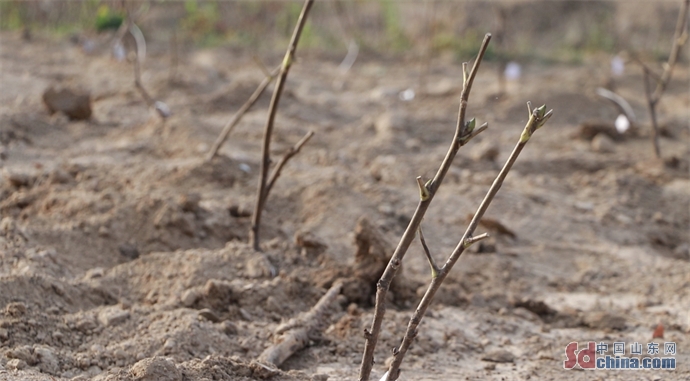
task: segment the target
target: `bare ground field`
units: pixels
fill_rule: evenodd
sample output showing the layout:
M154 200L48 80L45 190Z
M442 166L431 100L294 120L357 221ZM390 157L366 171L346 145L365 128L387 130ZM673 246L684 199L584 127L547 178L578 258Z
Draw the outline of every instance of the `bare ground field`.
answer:
M0 380L356 380L364 341L362 332L372 319L371 295L341 296L323 333L274 372L251 363L272 342L276 326L313 306L333 281L338 270L352 264L356 250L355 227L364 216L394 249L419 198L415 177L431 178L446 151L455 125L462 76L459 64L440 59L432 63L424 89L411 101L400 101L399 92L418 85L418 63L362 58L344 78L338 72L338 59L306 55L293 66L279 111L272 150L277 158L312 128L317 134L286 167L268 202L264 217L262 245L269 263L260 261L246 242L250 219L237 211L252 209L259 169L261 136L270 94L263 95L210 164L202 160L224 123L252 92L262 76L250 56L222 49L192 51L181 60L176 81L168 82L168 57L152 51L142 77L150 91L169 105L174 115L164 122L148 109L133 86L131 65L113 61L107 53L87 55L68 41L38 36L26 43L15 33L0 34L0 167ZM470 98L468 114L490 128L462 149L424 221L425 235L438 261L450 253L527 121L526 101L554 109L554 118L533 137L486 215L508 229L497 230L486 224L477 232L490 231L492 239L460 260L432 308L404 365L401 380L506 380L549 379L690 380L690 205L689 69L680 64L658 109L665 132L661 140L664 162L654 158L640 70L633 67L615 81L616 90L630 101L640 121L640 135L598 149L577 134L583 121L613 121L618 113L593 93L608 80L608 61L592 59L581 65L525 66L523 76L498 97L494 64L484 63ZM677 342L677 370L587 372L563 369L565 346L571 341L650 343L658 323L666 328L662 342ZM392 301L377 350L374 378L378 379L430 277L420 244L414 243L404 262L405 287ZM84 87L92 92L94 115L89 121L71 121L61 115L50 116L40 100L44 90L55 83ZM499 149L495 161L481 157L491 149Z

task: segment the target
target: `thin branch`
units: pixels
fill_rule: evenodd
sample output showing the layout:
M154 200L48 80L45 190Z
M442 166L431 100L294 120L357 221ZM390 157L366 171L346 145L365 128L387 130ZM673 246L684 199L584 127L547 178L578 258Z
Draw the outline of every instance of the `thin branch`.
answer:
M465 248L468 248L475 243L480 241L489 237L489 233L485 233L472 237L467 238L464 242Z
M639 58L639 56L635 53L630 52L630 56L634 62L640 65L643 69L644 70L648 71L648 74L656 81L660 81L661 79L661 75L655 72L652 68Z
M661 80L658 81L656 89L652 96L652 98L656 103L662 96L669 82L674 68L677 62L678 56L688 37L685 25L688 18L688 11L690 4L690 0L685 0L681 6L673 38L673 43L667 64L664 66L664 70L661 76Z
M205 159L207 162L213 159L227 139L229 135L242 118L258 100L268 86L278 74L280 71L280 67L277 67L273 72L269 73L262 81L254 92L226 124L218 137L209 151Z
M377 285L376 301L372 325L365 335L365 346L359 376L359 381L368 381L374 364L374 353L386 308L386 296L392 281L399 268L406 253L411 243L414 239L419 226L428 208L451 165L460 147L469 140L469 136L472 136L472 132L466 133L465 115L470 91L479 66L488 47L491 35L487 34L483 41L478 55L469 74L464 80L459 109L458 118L454 135L448 151L434 178L426 186L430 196L425 200L420 200L410 222L403 235ZM463 143L462 138L467 138Z
M177 29L178 28L174 27L171 34L169 47L170 51L170 66L168 74L168 84L174 84L176 80L177 76L177 72L179 61L179 50L177 36Z
M265 126L262 150L262 157L258 188L257 189L256 202L252 218L252 223L249 236L249 240L256 252L260 250L259 239L261 216L267 192L265 192L270 162L270 142L273 130L279 102L282 94L290 67L294 60L295 53L301 33L306 23L308 13L312 6L314 0L305 0L304 5L282 63L281 69L271 101L269 108L268 118Z
M643 79L645 88L645 94L650 114L650 118L652 122L652 142L654 149L656 157L660 159L661 155L659 144L659 130L656 115L656 109L657 101L654 100L651 88L650 79L650 73L645 66L643 67L644 77Z
M135 87L140 93L145 102L149 108L154 108L159 115L164 119L170 116L171 112L169 108L165 103L155 100L148 92L145 88L141 79L141 67L146 55L146 44L144 36L140 29L135 23L135 19L139 17L145 9L143 5L138 11L136 15L132 15L127 7L125 22L123 22L123 26L118 32L118 37L115 43L120 43L125 34L129 32L134 39L136 47L135 57L133 62Z
M286 153L278 163L274 169L265 188L264 201L266 200L270 191L275 183L281 172L286 163L301 150L302 146L308 142L314 134L314 131L309 131L305 136L292 147Z
M387 381L394 381L399 377L401 364L407 351L417 334L417 329L423 318L436 293L452 268L466 249L471 243L487 236L485 234L472 238L475 229L502 185L508 173L534 132L543 126L546 121L551 117L552 111L545 112L545 105L533 110L519 140L507 161L490 188L458 244L444 265L439 271L437 277L432 279L425 294L410 320L404 337L401 344L394 355L394 359L389 367Z
M644 73L645 94L647 101L652 123L652 141L656 157L661 159L661 154L659 144L659 130L656 112L656 107L664 93L670 81L673 70L677 62L680 51L687 40L688 36L686 29L686 25L690 4L690 0L685 0L682 4L678 17L673 39L673 43L668 60L663 66L663 71L661 75L658 75L635 55L631 57L641 65ZM656 82L656 87L653 93L649 82L651 76Z
M618 108L620 113L624 115L630 122L633 126L637 123L635 114L630 104L623 98L614 92L604 88L597 88L596 91L597 95L598 95L614 104Z
M292 355L306 346L309 342L309 338L314 336L314 333L324 326L328 313L332 305L337 304L337 298L342 288L342 281L337 281L319 300L308 312L281 325L276 329L275 334L281 336L279 342L267 348L258 358L260 362L274 366L279 366Z
M419 225L418 232L419 238L425 254L431 268L432 278L434 278L437 276L439 269L434 260L427 245L426 241L423 234L421 224Z

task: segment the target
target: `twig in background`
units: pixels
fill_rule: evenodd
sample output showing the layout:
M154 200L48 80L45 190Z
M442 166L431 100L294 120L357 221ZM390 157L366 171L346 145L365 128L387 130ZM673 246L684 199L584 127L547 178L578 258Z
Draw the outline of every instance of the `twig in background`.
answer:
M688 17L688 11L690 4L690 0L686 0L682 3L678 18L673 39L673 43L668 60L663 66L663 71L661 75L658 75L640 60L635 60L642 65L644 76L645 92L652 124L652 141L656 157L661 159L661 154L659 144L659 128L656 113L656 107L666 89L671 78L672 72L677 61L680 50L685 43L688 37L686 29L686 24ZM653 92L650 79L656 80L656 87Z
M345 78L348 73L356 61L359 55L360 48L355 38L355 34L350 26L351 22L347 18L347 13L340 1L336 0L329 3L333 5L334 17L337 21L335 25L342 37L343 42L347 42L347 53L341 62L338 67L339 75L333 82L336 89L342 89L345 84Z
M126 8L127 14L124 24L126 25L118 31L118 38L116 44L120 43L128 31L134 39L136 47L135 52L135 57L133 62L135 82L135 86L142 96L148 107L154 108L160 117L165 119L172 114L170 109L164 102L155 100L144 87L141 78L141 67L146 55L146 44L144 36L140 29L135 23L135 16L132 15L128 8ZM142 6L137 13L137 18L143 11L144 7Z
M466 249L476 242L487 237L487 234L473 236L475 230L486 211L501 187L507 175L523 149L535 131L543 126L552 114L552 110L546 112L545 105L530 111L529 119L518 142L484 198L461 239L444 265L437 272L436 276L432 276L431 281L421 301L410 320L401 345L394 350L394 358L388 370L387 381L394 381L399 377L401 364L408 349L417 335L417 329L423 318L437 291L455 264Z
M365 330L365 346L359 376L360 381L368 381L374 362L374 353L386 308L386 297L392 281L401 265L404 257L411 243L414 239L425 213L439 188L459 149L477 135L487 128L486 123L475 130L475 118L466 123L465 117L469 96L473 82L492 35L486 34L477 57L470 72L467 72L467 65L463 63L463 89L461 95L458 118L453 139L442 163L433 179L424 184L420 185L420 201L387 266L377 285L376 301L373 320L370 328Z
M207 162L213 159L218 152L221 146L223 145L234 128L241 120L243 116L247 113L260 97L268 86L278 74L280 70L280 66L272 72L267 74L267 75L258 86L254 92L226 124L220 134L207 154L205 159ZM261 64L262 71L265 71L265 67Z
M292 319L276 328L275 335L280 335L279 342L264 350L258 359L259 362L275 366L279 366L292 355L303 348L309 343L310 337L313 337L319 330L328 325L325 320L332 305L337 303L337 297L340 293L342 288L342 281L337 281L333 285L320 299L315 306L306 313L301 316Z
M630 104L623 98L617 94L605 88L596 88L596 94L614 104L614 106L618 109L620 113L615 126L618 133L621 134L625 133L630 128L635 129L637 123L635 114ZM623 117L628 121L627 125L624 123L620 124L619 121Z
M168 84L174 84L176 80L177 76L177 72L179 61L179 49L177 35L176 26L174 26L170 38L170 42L169 46L170 52L170 66L168 76Z
M306 0L303 7L286 53L284 57L269 108L268 117L265 127L262 150L262 156L259 183L256 196L256 202L252 218L252 222L249 237L249 241L256 251L260 251L259 241L261 216L268 194L266 191L270 161L270 143L279 102L283 91L289 70L294 60L296 48L302 31L306 22L309 11L313 4L313 0Z

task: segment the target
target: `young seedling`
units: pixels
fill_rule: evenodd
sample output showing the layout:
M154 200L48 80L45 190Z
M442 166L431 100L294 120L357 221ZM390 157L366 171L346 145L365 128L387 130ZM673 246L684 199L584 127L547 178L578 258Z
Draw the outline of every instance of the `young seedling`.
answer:
M276 167L269 180L268 174L270 163L270 143L279 102L283 91L289 70L295 58L295 53L300 36L305 24L309 12L313 4L313 0L305 0L305 2L287 50L280 68L280 71L269 107L268 118L265 127L263 140L262 155L259 183L256 198L256 202L252 217L252 222L249 236L249 240L255 251L260 251L259 241L261 216L264 207L270 190L286 162L300 150L302 146L310 139L313 134L311 131L290 150Z
M423 318L437 291L453 267L466 249L476 242L488 237L486 233L473 237L474 232L483 216L497 193L511 168L535 131L542 127L552 115L552 110L546 111L545 105L532 110L528 101L529 119L514 149L484 198L461 239L443 266L439 268L435 263L427 247L420 229L420 239L432 270L432 279L421 301L410 320L401 345L394 350L394 358L387 373L387 381L394 381L399 377L401 365L405 355L417 334L417 329Z
M491 34L487 34L483 41L478 55L474 62L471 70L468 74L466 62L463 66L463 87L460 100L459 113L454 135L449 148L443 161L432 180L425 182L419 177L417 181L420 191L420 199L413 215L377 285L376 301L374 311L374 316L371 327L365 330L365 346L359 376L359 381L365 381L369 379L374 362L374 353L386 308L386 297L392 281L401 265L403 259L418 231L422 220L448 171L459 149L466 144L474 137L487 128L486 123L476 128L476 119L466 122L465 114L472 85L491 38ZM435 267L432 261L432 272Z
M546 107L542 106L533 110L528 101L529 119L511 155L493 183L455 249L442 267L437 266L423 236L421 225L423 216L439 187L448 168L459 148L486 128L486 124L475 130L476 122L474 118L465 123L465 111L472 84L491 37L487 34L470 73L467 72L467 65L463 64L463 84L458 122L452 144L434 179L424 183L420 177L417 178L420 194L420 200L416 211L388 265L377 285L376 303L371 330L365 330L365 347L359 377L360 381L368 381L374 363L373 356L385 309L386 294L392 280L415 234L417 232L431 269L431 281L425 294L410 321L401 345L394 349L393 361L382 380L395 380L399 377L401 364L407 351L417 334L417 328L421 322L436 292L464 251L474 243L489 236L485 233L473 237L475 230L520 153L536 130L542 127L552 115L552 111L546 111Z
M686 25L690 0L685 0L681 6L674 34L672 48L667 62L664 63L661 76L640 60L635 58L637 62L641 64L644 75L645 95L647 100L650 117L652 124L652 141L656 157L661 159L661 154L659 144L659 129L656 112L656 107L666 89L671 78L672 72L677 62L680 51L688 37ZM651 80L656 81L656 87L652 89Z

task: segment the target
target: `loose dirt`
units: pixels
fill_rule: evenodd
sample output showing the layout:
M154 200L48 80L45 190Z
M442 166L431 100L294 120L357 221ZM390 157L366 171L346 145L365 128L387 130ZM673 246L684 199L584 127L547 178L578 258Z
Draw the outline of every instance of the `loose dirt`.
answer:
M168 103L174 115L163 122L145 104L133 85L132 66L101 53L87 55L68 41L38 36L28 43L15 33L0 34L0 130L2 178L0 185L0 380L355 380L363 346L363 330L372 319L371 294L341 296L324 332L275 371L253 362L272 341L275 327L314 306L340 271L354 264L357 248L354 228L363 216L382 237L381 245L392 251L419 199L415 176L431 177L443 158L454 130L462 75L459 64L441 59L432 63L423 92L418 88L419 64L362 57L344 78L338 71L339 58L305 55L293 66L279 110L272 150L275 160L312 128L317 134L285 168L268 201L262 227L263 258L246 245L250 219L238 211L252 209L259 168L261 135L270 93L249 112L211 163L202 160L226 121L251 93L263 76L250 57L221 49L189 51L181 60L177 78L168 82L168 56L152 49L141 78L154 97ZM446 259L519 136L528 116L525 101L555 109L553 119L533 137L504 184L477 233L489 231L493 237L462 257L422 324L417 340L403 365L401 380L654 379L690 379L690 238L689 115L688 68L679 66L658 110L665 133L660 142L665 161L654 159L640 71L633 68L615 82L617 92L630 101L640 120L640 136L608 142L605 150L578 136L582 122L614 122L617 112L593 93L607 81L607 61L594 59L581 66L525 66L522 78L498 96L494 64L484 63L470 98L468 114L491 127L460 152L424 221L425 236L438 262ZM563 370L565 345L574 341L649 343L658 324L664 324L664 337L653 341L678 343L677 370L585 372ZM391 301L377 350L374 378L378 379L430 277L420 244L414 243L404 261L404 285ZM42 103L43 90L55 85L80 87L92 92L93 114L89 121L72 121L60 114L51 115ZM399 93L411 87L416 91L414 99L402 102Z

